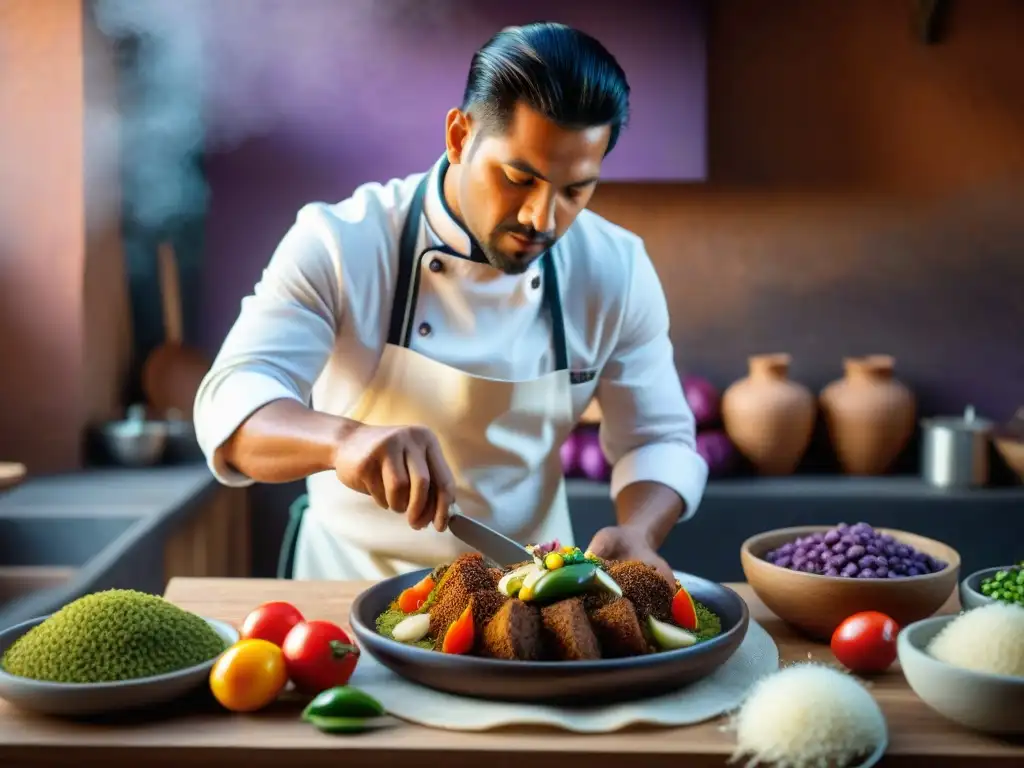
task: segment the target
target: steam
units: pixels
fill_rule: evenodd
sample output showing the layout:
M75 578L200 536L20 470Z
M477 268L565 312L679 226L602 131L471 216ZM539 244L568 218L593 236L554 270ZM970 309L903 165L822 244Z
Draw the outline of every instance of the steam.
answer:
M112 100L109 90L86 87L87 176L92 226L105 226L123 214L121 210L98 211L101 206L120 202L104 192L120 185L125 216L135 225L150 230L160 230L181 217L188 218L202 211L206 203L206 188L197 163L205 140L201 108L203 18L200 3L193 0L98 0L93 11L97 28L110 42L100 42L88 55L109 58L109 43L117 46L118 71L103 73L117 80L117 100ZM89 67L94 76L101 74L100 67Z
M174 226L175 221L201 213L209 195L200 167L202 153L224 151L301 116L308 121L310 106L336 92L337 78L357 78L374 63L367 60L367 31L388 24L388 36L423 35L475 13L473 4L451 0L153 0L95 0L94 22L107 41L88 55L108 57L111 42L119 49L120 66L117 104L102 90L86 88L86 134L90 137L88 179L93 222L104 224L125 215L133 225L156 232ZM122 199L116 206L104 191L119 185ZM382 110L388 108L382 94Z

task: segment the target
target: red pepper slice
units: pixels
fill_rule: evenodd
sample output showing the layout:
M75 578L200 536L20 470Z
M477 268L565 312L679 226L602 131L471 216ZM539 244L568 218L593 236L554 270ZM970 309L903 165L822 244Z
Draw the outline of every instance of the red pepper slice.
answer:
M442 645L443 653L460 654L468 654L473 646L475 630L472 610L472 606L467 606L457 620L452 623L446 632Z
M426 601L434 587L433 579L428 575L417 584L404 590L398 597L398 607L405 613L412 613L420 609Z

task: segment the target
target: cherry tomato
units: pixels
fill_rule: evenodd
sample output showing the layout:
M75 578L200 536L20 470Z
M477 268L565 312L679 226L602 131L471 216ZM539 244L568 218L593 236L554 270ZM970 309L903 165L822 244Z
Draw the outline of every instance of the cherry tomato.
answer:
M292 605L286 602L278 601L270 601L262 604L248 614L243 623L240 634L242 639L262 639L281 647L289 631L297 624L304 620L303 615Z
M288 634L282 647L287 666L289 676L298 689L306 693L315 694L333 687L346 685L355 669L360 653L358 648L341 628L330 622L321 620L299 622Z
M862 673L884 672L897 658L897 636L900 630L899 626L891 617L876 611L864 611L852 615L842 622L833 633L830 645L832 651L837 660L852 671Z
M273 702L284 688L288 680L286 664L282 650L276 644L260 639L245 639L235 644L218 658L211 670L209 681L211 691L218 702L228 710L239 712L251 712L262 708Z

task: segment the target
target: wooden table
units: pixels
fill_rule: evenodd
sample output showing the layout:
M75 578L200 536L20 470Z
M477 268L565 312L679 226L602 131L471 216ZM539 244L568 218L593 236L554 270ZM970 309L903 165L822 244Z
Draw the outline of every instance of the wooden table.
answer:
M102 760L118 766L172 767L225 765L262 766L325 766L351 768L374 766L468 768L563 764L569 756L578 755L587 768L622 768L624 759L646 766L724 767L734 745L731 735L721 730L721 719L674 729L645 729L598 736L573 735L558 730L512 729L477 734L440 731L409 725L351 736L328 736L298 720L299 703L285 701L254 715L238 715L220 711L204 689L191 700L148 716L79 724L23 714L0 702L0 767L97 764ZM959 766L974 768L1024 766L1024 743L1010 743L968 731L940 717L916 699L897 666L870 685L889 721L891 745L883 766L932 768ZM346 623L351 600L368 584L222 579L173 579L167 587L167 598L186 609L238 624L251 609L264 600L277 599L293 602L306 616ZM732 585L748 603L752 616L775 637L783 663L809 659L835 661L826 646L811 644L792 633L763 606L745 584ZM957 610L954 596L943 611Z

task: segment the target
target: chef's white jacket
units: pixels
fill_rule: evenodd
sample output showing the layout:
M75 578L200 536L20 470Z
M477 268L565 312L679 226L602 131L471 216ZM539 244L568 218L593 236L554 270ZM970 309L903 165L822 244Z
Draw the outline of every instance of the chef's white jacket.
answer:
M422 174L359 186L350 198L334 204L314 203L304 206L277 247L253 293L242 300L240 313L196 396L194 418L198 440L218 481L229 486L247 486L254 481L224 464L217 448L256 410L275 399L290 398L329 413L344 414L370 382L386 341L396 275L402 216ZM595 396L602 411L601 444L612 465L611 496L635 481L655 481L676 490L686 503L685 520L699 509L709 469L695 448L695 420L682 392L669 333L669 314L663 289L640 237L585 209L554 248L566 331L575 417L579 417ZM539 261L523 274L508 275L471 257L470 240L443 200L439 180L431 177L424 205L429 237L462 255L434 254L423 259L410 346L416 352L472 374L505 380L532 379L551 371L554 363L549 322L542 308L542 272ZM440 162L427 173L438 175Z

